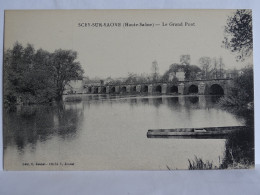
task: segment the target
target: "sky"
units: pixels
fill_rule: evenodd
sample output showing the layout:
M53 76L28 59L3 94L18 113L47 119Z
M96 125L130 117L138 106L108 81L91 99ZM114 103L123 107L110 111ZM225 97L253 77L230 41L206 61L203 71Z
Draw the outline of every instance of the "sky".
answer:
M159 73L163 74L169 67L172 63L179 63L181 55L190 55L191 59L191 64L199 65L199 58L205 56L213 58L217 58L222 57L226 69L241 68L252 61L252 57L243 63L236 61L235 54L226 49L221 47L224 36L224 27L226 23L227 17L232 15L235 10L123 10L105 10L101 11L79 10L61 10L35 11L7 11L5 14L5 28L4 49L12 48L16 40L25 46L29 43L34 45L35 49L41 48L51 52L57 49L71 49L78 52L78 60L81 64L85 72L83 76L105 78L110 76L114 78L127 76L129 72L138 74L145 73L151 74L151 67L154 60L158 61ZM122 26L105 27L104 25L96 27L96 23L120 24ZM138 26L124 27L124 23L133 24L151 24L151 26Z

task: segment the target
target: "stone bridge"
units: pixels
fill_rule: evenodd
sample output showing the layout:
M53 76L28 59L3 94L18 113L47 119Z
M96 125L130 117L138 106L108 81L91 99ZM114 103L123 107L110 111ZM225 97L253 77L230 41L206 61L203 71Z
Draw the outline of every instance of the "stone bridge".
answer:
M109 85L97 85L99 86L91 85L87 85L83 86L83 93L92 94L149 94L177 94L186 95L190 94L209 95L207 94L216 95L222 95L226 94L232 84L232 79L214 79L212 80L205 80L183 81L179 81L176 83L167 82L167 83L162 82L144 83L127 84Z

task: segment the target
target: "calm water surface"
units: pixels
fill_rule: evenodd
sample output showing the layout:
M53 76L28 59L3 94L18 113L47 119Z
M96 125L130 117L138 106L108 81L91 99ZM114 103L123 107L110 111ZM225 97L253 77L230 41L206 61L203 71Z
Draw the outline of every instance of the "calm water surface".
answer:
M67 102L59 106L28 106L20 107L14 112L4 113L4 162L7 169L42 169L76 170L115 169L168 169L188 169L188 159L192 159L196 156L205 160L212 161L215 165L219 165L219 161L223 156L225 144L225 139L178 139L146 138L147 129L194 127L229 126L243 125L243 121L239 120L231 114L218 108L215 102L217 97L211 96L156 96L134 97L124 97L104 95L82 95L83 100L79 102ZM64 163L73 163L68 166ZM35 163L46 163L41 165Z

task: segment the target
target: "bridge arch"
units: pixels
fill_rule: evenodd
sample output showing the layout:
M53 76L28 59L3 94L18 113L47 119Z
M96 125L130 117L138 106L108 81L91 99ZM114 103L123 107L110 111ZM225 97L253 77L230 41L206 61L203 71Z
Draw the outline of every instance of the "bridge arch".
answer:
M212 84L209 89L209 94L212 95L224 95L224 91L223 87L219 84Z
M94 87L94 92L95 94L98 93L98 87Z
M188 94L197 94L198 92L198 86L194 84L193 84L189 86L188 90Z
M162 86L161 85L157 85L155 88L155 92L157 93L161 93L162 91Z
M121 93L126 93L127 91L127 90L126 86L122 86L124 87L121 87Z
M106 87L102 87L101 89L101 93L106 93Z
M110 93L115 93L115 86L112 86L110 90Z
M169 93L178 93L178 87L174 85L172 86L170 86L169 91Z
M137 92L137 87L135 86L132 87L132 92Z
M142 92L144 93L148 93L148 85L144 85L143 87L142 85Z
M92 87L88 87L87 92L90 93L91 93L92 89Z

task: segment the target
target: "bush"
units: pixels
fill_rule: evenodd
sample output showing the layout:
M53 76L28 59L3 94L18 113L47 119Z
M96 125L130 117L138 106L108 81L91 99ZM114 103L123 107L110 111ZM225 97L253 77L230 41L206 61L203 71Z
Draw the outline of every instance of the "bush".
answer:
M254 97L253 80L253 68L248 67L248 68L243 69L243 74L238 77L234 79L234 84L231 88L227 95L221 98L219 102L219 105L222 107L234 107L232 106L239 107L247 107L248 104L254 101Z
M192 160L188 159L189 165L189 170L205 170L214 169L218 169L218 167L213 165L213 162L209 162L209 161L204 162L200 157L199 159L196 155L195 157L195 160Z

